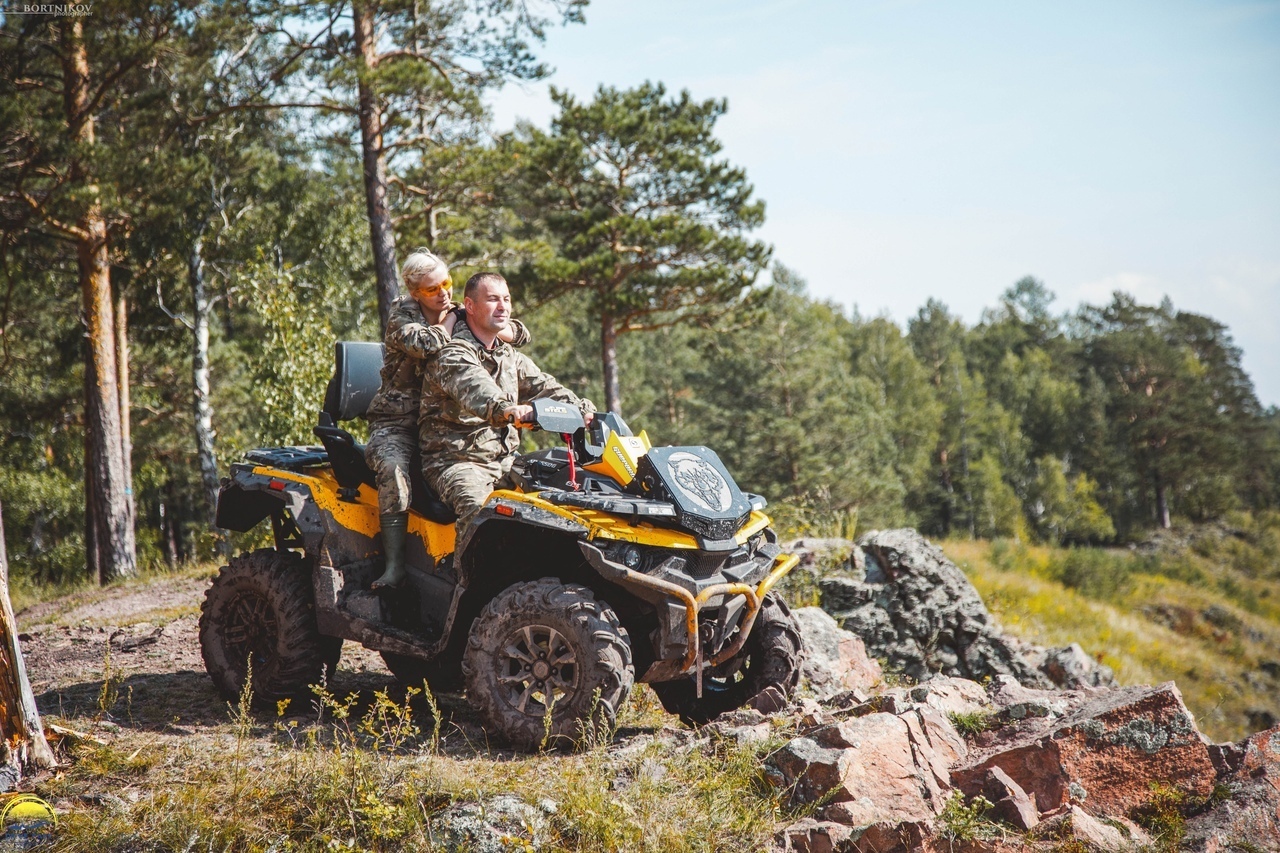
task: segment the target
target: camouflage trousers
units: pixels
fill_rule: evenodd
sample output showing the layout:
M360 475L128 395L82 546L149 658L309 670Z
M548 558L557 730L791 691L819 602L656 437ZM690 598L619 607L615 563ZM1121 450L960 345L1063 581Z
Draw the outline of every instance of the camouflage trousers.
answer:
M394 424L374 424L365 453L366 461L375 474L379 501L379 510L381 514L407 512L412 499L411 473L418 457L418 432L416 426L405 426Z
M450 505L457 516L456 530L459 541L471 521L485 504L490 495L495 489L508 487L510 483L509 474L515 455L508 455L502 459L487 463L432 460L423 462L423 476L442 501Z

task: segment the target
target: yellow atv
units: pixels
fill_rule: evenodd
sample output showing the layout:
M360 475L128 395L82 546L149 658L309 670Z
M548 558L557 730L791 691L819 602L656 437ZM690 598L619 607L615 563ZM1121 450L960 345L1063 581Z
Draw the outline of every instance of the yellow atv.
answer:
M243 532L270 518L277 547L234 557L213 582L203 603L199 635L206 667L220 691L230 698L240 693L251 668L253 695L265 702L304 694L334 669L344 639L378 651L399 680L448 690L462 687L486 726L520 749L573 742L610 726L636 679L650 684L668 711L697 724L756 699L778 702L797 684L802 651L799 630L784 601L769 591L799 560L780 551L761 497L741 492L715 453L705 447L652 447L645 433L635 436L615 414L598 417L587 430L577 409L547 400L534 401L536 426L567 438L566 446L525 454L512 467L520 486L496 492L455 543L454 514L417 479L406 545L407 580L389 595L368 589L382 571L377 492L361 446L338 423L363 415L380 382L381 344L340 342L317 434L323 445L252 450L223 480L216 513L219 527Z

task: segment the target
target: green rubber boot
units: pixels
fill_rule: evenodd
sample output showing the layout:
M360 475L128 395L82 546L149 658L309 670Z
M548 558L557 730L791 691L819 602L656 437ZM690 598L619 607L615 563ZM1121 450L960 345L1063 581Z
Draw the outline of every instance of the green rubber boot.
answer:
M404 564L405 539L407 531L408 512L386 513L380 516L385 568L384 573L370 587L375 590L397 587L404 579L406 575Z

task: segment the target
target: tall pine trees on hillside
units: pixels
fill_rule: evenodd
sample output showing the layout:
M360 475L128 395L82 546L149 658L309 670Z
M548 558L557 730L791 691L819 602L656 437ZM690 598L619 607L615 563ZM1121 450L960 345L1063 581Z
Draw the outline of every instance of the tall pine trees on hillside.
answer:
M588 309L598 321L605 407L620 412L622 399L617 346L619 335L687 322L706 322L731 310L768 262L770 249L746 235L763 221L764 204L754 199L744 171L719 158L721 146L712 131L726 108L724 100L695 101L687 91L669 99L663 85L647 83L629 91L602 86L586 104L553 87L552 96L560 110L548 133L531 127L512 153L522 161L523 210L547 233L553 250L538 258L520 275L534 298L544 301L575 291L588 295Z

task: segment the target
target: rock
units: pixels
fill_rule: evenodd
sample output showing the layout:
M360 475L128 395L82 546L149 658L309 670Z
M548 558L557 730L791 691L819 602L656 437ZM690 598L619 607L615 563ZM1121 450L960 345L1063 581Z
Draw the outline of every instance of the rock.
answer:
M1174 786L1192 797L1205 798L1213 789L1215 772L1210 753L1175 685L1170 682L1154 687L1136 687L1082 694L1082 699L1062 718L1029 720L1025 731L1014 729L1009 736L992 745L974 750L967 762L952 769L953 783L969 796L981 791L988 769L999 767L1031 796L1042 814L1074 801L1093 815L1123 816L1150 799L1151 786L1156 783Z
M1053 686L1047 677L1028 664L1010 645L994 625L978 593L964 575L941 551L913 530L901 529L866 534L858 542L868 561L864 580L840 576L821 580L823 608L836 617L842 626L861 636L870 655L887 661L890 667L920 681L938 673L976 680L1002 674L1014 675L1021 683L1039 687Z
M1093 686L1117 686L1111 669L1096 662L1078 645L1046 649L1002 633L989 614L976 590L964 575L942 552L912 529L871 532L859 539L855 554L863 553L866 570L821 578L822 608L837 618L841 626L861 636L871 657L886 660L890 668L921 682L938 673L977 681L1008 674L1024 685L1040 688L1075 688Z
M1103 851L1118 851L1134 849L1135 845L1120 829L1102 822L1092 816L1079 807L1072 805L1061 814L1050 819L1041 824L1037 834L1043 837L1054 837L1064 840L1074 840L1083 844L1090 848Z
M852 841L855 832L851 827L835 822L805 818L782 830L778 835L777 841L781 850L796 853L840 853L853 850Z
M722 715L706 727L706 733L722 739L735 741L739 746L754 745L768 740L774 733L774 726L765 714L754 708L743 708Z
M1039 824L1039 813L1034 803L1024 790L998 767L992 767L987 772L982 783L982 795L993 804L991 816L1023 830L1028 830Z
M511 795L500 795L482 803L472 802L455 803L433 819L430 826L433 845L454 853L505 853L516 846L526 846L532 849L541 849L550 843L547 821L542 811Z
M1207 811L1196 815L1187 821L1184 849L1214 853L1245 849L1244 843L1253 844L1257 849L1280 850L1280 726L1271 730L1257 733L1240 742L1231 753L1236 760L1222 769L1226 770L1221 779L1229 793L1225 800ZM1270 839L1271 847L1259 846L1263 839Z
M1073 643L1071 645L1047 650L1043 661L1038 667L1056 686L1066 689L1073 689L1083 687L1113 687L1118 686L1112 670L1096 661L1086 653L1079 644Z
M879 663L867 655L863 642L856 634L843 630L827 612L817 606L794 609L793 614L799 624L806 653L802 666L802 676L818 699L826 699L848 690L868 690L880 682L882 675Z
M986 690L974 681L962 678L939 676L917 686L911 692L912 698L944 714L967 714L984 711L990 703Z
M804 537L782 545L783 552L798 555L800 559L799 567L827 566L853 567L851 560L855 551L854 542L843 538L834 538Z
M946 718L937 710L921 706L901 716L877 712L823 727L805 736L794 739L771 757L775 784L790 789L793 803L827 802L819 815L822 820L857 828L862 833L853 837L856 850L893 850L917 847L929 835L932 821L944 806L950 787L950 766L965 757L968 748Z
M748 701L747 707L762 714L775 714L787 707L787 698L777 686L769 686Z
M1073 707L1087 701L1088 696L1095 695L1098 691L1086 694L1036 689L1022 686L1012 676L997 676L990 681L986 688L986 694L989 701L1006 719L1023 719L1030 716L1061 716ZM1048 710L1048 715L1029 710L1034 706L1038 706ZM1010 711L1019 707L1023 705L1022 709Z

